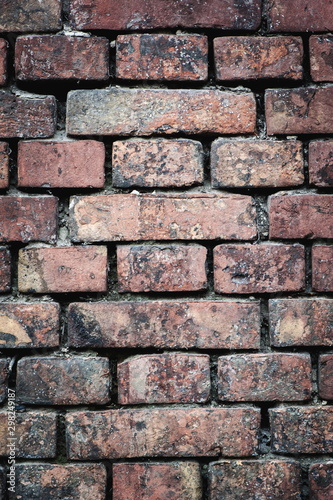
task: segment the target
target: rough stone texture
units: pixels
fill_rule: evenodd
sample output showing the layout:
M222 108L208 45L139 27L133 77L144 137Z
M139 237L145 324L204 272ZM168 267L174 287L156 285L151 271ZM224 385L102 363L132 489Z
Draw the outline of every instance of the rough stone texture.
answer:
M329 291L333 291L333 268L332 264L333 260L333 246L317 245L312 248L312 286L314 290L324 292Z
M302 62L303 56L303 47L301 37L282 36L280 37L260 37L231 36L227 37L214 38L214 53L216 76L217 80L247 80L271 78L290 79L301 79L303 74Z
M204 180L203 159L203 149L200 142L184 139L130 139L122 141L114 141L112 148L112 182L115 187L125 188L133 186L146 187L171 187L190 186L194 184L202 184Z
M7 76L7 51L8 45L6 40L0 38L0 84L1 86L6 84Z
M75 303L70 304L68 315L68 343L74 347L146 348L150 347L176 349L188 349L192 348L203 349L258 349L260 344L260 305L258 301L206 301L161 301L139 302Z
M0 247L0 293L2 292L6 292L10 291L11 287L11 256L10 252L7 248L3 247Z
M324 399L333 400L333 355L331 354L319 355L319 395Z
M333 81L333 36L322 35L324 36L311 36L309 41L310 57L310 64L311 76L314 81Z
M313 141L309 143L309 171L310 183L320 187L328 187L333 186L333 140L319 141Z
M211 174L213 187L272 187L295 186L303 184L304 180L302 142L293 140L283 141L261 140L227 140L219 138L212 143L211 152Z
M274 500L297 500L300 498L301 484L301 468L298 462L273 460L267 461L229 461L224 460L216 462L210 462L208 471L209 491L209 500L235 500L260 498Z
M269 410L271 423L272 435L272 451L278 453L297 454L310 453L332 453L333 449L333 407L311 406L305 407L298 407L278 408Z
M309 470L310 494L312 500L330 500L333 495L333 462L324 462L322 463L317 463L310 465Z
M89 246L85 247L67 247L45 248L21 249L19 252L18 274L19 288L20 292L35 293L55 293L78 292L101 292L106 291L107 257L107 248L103 246Z
M61 10L62 4L61 0L44 0L41 2L38 0L2 0L2 4L0 14L0 31L8 32L9 31L16 32L33 31L37 32L50 31L55 31L61 29Z
M8 187L9 183L9 146L8 144L4 142L0 142L0 189L5 189Z
M67 104L67 133L74 135L140 135L185 133L192 134L208 133L219 134L254 133L256 129L256 108L254 96L251 92L236 92L213 90L182 90L115 88L109 89L85 90L75 90L68 93Z
M84 356L76 356L72 358L62 358L51 356L36 358L21 358L17 363L16 397L21 403L51 405L105 404L109 401L110 377L109 362L108 358L96 358Z
M266 91L265 100L266 112L267 132L269 135L280 134L307 134L332 133L333 127L333 115L330 111L333 100L333 86L317 88L313 87L291 89L270 89Z
M134 245L136 246L123 245L117 247L117 262L118 284L119 292L166 292L164 291L174 292L195 291L207 288L206 263L207 249L202 246L163 245L145 246Z
M67 439L67 448L68 458L75 460L109 458L128 458L152 456L168 457L215 456L219 455L228 456L248 456L256 454L257 442L257 434L260 423L260 410L256 408L176 408L125 410L111 410L100 412L93 411L68 413L66 417Z
M0 358L0 403L4 402L7 398L8 379L9 367L10 358Z
M289 31L293 32L320 31L331 31L333 28L333 13L331 0L277 0L268 0L268 27L271 32Z
M298 291L303 289L305 284L305 262L304 247L298 244L290 245L263 243L259 245L220 245L214 248L214 269L215 291L219 293L273 293L285 291Z
M170 498L186 500L202 500L200 467L198 463L192 462L151 463L113 463L113 500L146 500L165 499Z
M333 195L307 194L289 194L289 192L284 192L273 195L268 198L268 205L270 229L270 239L300 239L305 238L309 239L324 238L333 238Z
M269 301L269 321L271 345L276 347L299 346L314 346L318 345L333 346L332 326L333 322L333 300L324 298L303 298L299 299L273 299Z
M165 353L153 355L139 355L128 359L118 365L117 373L118 379L118 403L122 405L127 404L139 404L144 403L148 404L169 403L206 403L210 396L210 360L208 355L198 354Z
M243 354L218 357L218 381L219 399L226 401L297 401L310 399L311 393L311 359L309 354L295 354L270 353L266 354Z
M21 187L69 188L90 187L100 188L104 187L104 175L105 147L102 142L90 140L82 140L80 141L20 141L18 145L18 185Z
M72 197L70 206L71 224L71 236L73 241L113 241L160 240L255 239L257 234L256 221L256 211L251 197L243 195L227 194L220 194L193 193L189 194L118 194L76 197Z
M15 71L17 80L62 80L66 79L85 80L106 80L109 75L109 43L108 39L100 37L86 37L55 35L46 35L42 36L30 35L26 36L18 37L15 46Z

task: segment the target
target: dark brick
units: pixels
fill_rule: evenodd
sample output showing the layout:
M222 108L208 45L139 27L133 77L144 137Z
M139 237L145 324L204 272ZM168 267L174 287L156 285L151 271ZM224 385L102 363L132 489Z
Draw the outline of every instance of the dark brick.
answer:
M8 188L9 184L9 146L8 144L4 142L0 142L0 189L4 189Z
M333 354L325 354L319 356L319 394L321 398L329 400L333 400Z
M4 468L2 467L0 467L0 499L3 500L5 499L6 481L7 481L6 475L6 472Z
M326 187L333 186L333 140L327 140L325 141L313 141L309 143L309 171L310 183L322 187Z
M4 247L0 247L0 293L2 292L6 292L10 291L11 287L11 255L8 249Z
M36 32L49 31L55 31L61 28L61 10L62 4L61 0L43 0L42 4L39 0L2 0L2 8L0 12L0 31L10 32L8 31L17 32L32 31Z
M333 246L317 245L312 248L312 286L314 290L323 292L328 291L333 291L333 268L332 264L333 260Z
M7 398L8 379L9 369L10 358L0 358L0 403L4 402Z
M317 463L310 465L309 471L310 493L312 500L330 500L333 496L333 462L324 462L322 463Z
M311 76L314 81L333 81L333 36L311 36L309 42L310 56L310 60Z
M8 45L6 40L0 38L0 84L1 86L6 84L7 76L7 51Z
M268 23L269 31L273 32L288 31L294 32L321 31L331 31L333 28L333 12L331 0L268 0L268 4L267 8L268 14Z

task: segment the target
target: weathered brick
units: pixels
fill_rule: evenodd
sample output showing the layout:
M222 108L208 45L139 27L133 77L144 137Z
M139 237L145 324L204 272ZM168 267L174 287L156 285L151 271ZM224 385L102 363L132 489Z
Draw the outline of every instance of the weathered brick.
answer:
M309 143L309 171L310 183L322 187L328 187L333 185L333 140L328 140L326 141L313 141Z
M333 246L317 245L312 248L312 286L314 290L323 292L328 291L333 291L333 268L332 264L333 260Z
M299 37L283 36L277 37L266 37L231 36L227 37L214 38L214 52L216 76L218 80L245 80L274 78L287 79L301 79L303 73L302 66L303 50L302 39Z
M107 269L107 248L103 246L89 246L85 247L65 247L21 249L19 253L18 276L20 292L39 293L91 292L101 292L106 291L107 285L106 281Z
M0 358L0 403L1 403L7 399L8 378L10 358Z
M114 141L112 148L112 180L113 186L118 187L125 188L133 186L146 187L169 187L190 186L194 184L202 184L204 180L203 159L203 149L200 142L186 139L140 139L138 138L121 141Z
M307 194L290 194L290 192L281 192L269 197L268 200L268 205L270 229L270 239L296 239L305 238L309 239L322 238L333 238L333 195Z
M41 36L33 35L23 36L17 38L15 48L15 71L17 80L62 80L66 79L85 80L107 80L109 71L109 43L108 39L100 37L85 37L58 35L45 35Z
M0 217L2 221L0 232L0 242L17 241L24 242L35 241L52 242L56 239L57 233L57 222L58 202L57 198L49 196L40 196L36 197L24 196L0 196Z
M10 291L11 287L11 255L8 249L4 247L0 247L0 292L6 292Z
M308 0L305 2L302 0L269 0L267 8L268 14L268 25L269 31L273 32L288 31L292 32L313 31L331 31L333 28L333 15L331 1L323 0Z
M194 194L118 194L76 197L72 197L70 206L71 224L71 236L73 241L108 241L166 240L235 239L255 239L257 234L256 223L256 211L251 197L237 194Z
M310 465L309 472L310 494L312 500L330 500L333 495L333 462L324 462L322 463L317 463Z
M47 31L55 31L61 28L61 10L62 4L61 0L43 0L43 4L38 0L3 0L2 4L2 8L0 12L0 31L8 32L9 31L17 32L32 31L36 32Z
M27 411L25 412L16 412L15 427L15 437L16 457L29 459L40 458L54 458L56 454L57 418L56 413L52 412L48 413L37 411ZM8 456L10 449L8 446L9 441L8 412L0 412L0 456Z
M68 93L67 106L67 133L74 135L140 135L185 133L194 134L206 133L221 134L254 133L256 129L256 108L254 96L251 92L236 92L213 90L176 90L154 89L112 88L110 89L84 90L75 90Z
M333 354L325 354L319 356L319 395L324 399L333 400Z
M305 279L305 258L304 247L298 244L290 245L263 243L259 245L238 245L228 244L215 247L214 252L214 267L215 291L219 293L272 293L286 291L296 291L304 289Z
M276 347L299 346L314 346L318 345L333 346L332 330L333 318L333 300L324 298L303 298L301 299L273 299L269 301L269 320L271 345Z
M172 0L166 4L164 0L155 0L149 4L144 0L130 0L120 3L115 0L96 0L88 3L83 0L70 0L70 20L73 27L81 29L134 30L143 29L166 28L185 27L189 28L200 27L255 30L260 25L261 5L259 0L242 1L228 0L211 0L207 3Z
M151 456L171 457L212 456L222 455L233 456L247 456L256 454L257 442L257 434L260 422L260 410L256 408L189 408L176 408L125 410L111 410L100 412L93 411L68 413L66 417L68 458L76 460L102 458L127 458Z
M68 498L75 500L105 500L106 478L106 471L104 464L49 464L43 463L33 464L16 464L16 481L15 496L8 495L10 500L16 498L35 500L50 498L57 500Z
M55 132L56 110L55 98L52 96L43 97L35 95L35 97L14 95L4 91L0 91L0 138L11 138L15 137L24 138L41 138L53 136Z
M333 129L333 116L326 111L330 108L333 98L333 86L319 88L311 87L292 89L270 89L266 91L265 101L266 111L267 132L269 135L280 134L306 134L331 133Z
M310 62L311 76L314 81L333 81L333 36L321 35L323 36L311 36L309 42L310 58Z
M333 449L333 407L311 406L305 407L297 407L277 408L269 410L271 423L272 437L272 452L297 454L308 453L332 453Z
M158 463L113 463L113 500L148 500L172 498L186 500L201 500L202 496L201 485L200 467L197 462L180 462Z
M209 500L219 500L223 498L225 500L248 499L260 498L274 500L296 500L300 497L301 485L301 467L297 462L284 460L258 461L221 461L209 463L208 475L209 487Z
M164 353L153 355L140 355L132 357L119 364L117 369L118 385L118 404L139 404L144 403L148 404L165 403L206 403L210 396L210 375L209 356L201 354Z
M154 34L132 34L130 35L120 35L117 37L116 74L118 78L133 80L139 79L148 80L206 80L208 76L208 40L206 36L190 34L182 35Z
M220 138L212 142L211 153L211 169L212 183L213 187L262 187L295 186L303 184L304 180L302 142L293 140L283 141L261 140L227 140Z
M192 291L201 290L207 288L206 263L207 249L202 246L162 245L146 246L135 245L133 246L125 245L117 247L117 260L118 288L120 292L148 292L152 291L159 292L166 291L175 292Z
M270 353L266 354L243 354L218 357L218 385L219 399L226 401L296 401L309 399L311 395L311 359L309 354L295 354Z
M0 189L5 189L8 187L9 183L9 146L8 144L4 142L0 142Z
M4 85L6 84L7 76L7 49L8 45L6 40L0 38L0 85Z
M88 187L100 188L104 187L104 175L105 147L102 142L91 140L82 140L80 141L20 141L18 145L18 185L21 187L69 188Z

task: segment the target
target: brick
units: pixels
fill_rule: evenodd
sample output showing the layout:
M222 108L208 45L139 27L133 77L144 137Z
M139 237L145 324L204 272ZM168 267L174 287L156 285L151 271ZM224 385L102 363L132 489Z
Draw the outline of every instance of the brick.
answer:
M42 4L39 0L4 0L0 14L0 31L10 32L9 31L17 32L32 31L36 32L51 31L55 31L62 28L61 17L61 0L44 0Z
M301 467L297 462L284 460L256 461L231 461L224 460L216 462L210 462L208 471L209 491L209 500L219 500L222 498L226 500L263 498L273 500L296 500L300 498L301 484Z
M302 142L293 140L283 141L261 140L227 140L220 138L212 142L211 153L211 169L212 185L219 188L228 187L274 187L295 186L303 184L304 180Z
M45 498L51 498L57 500L68 498L75 500L89 500L93 498L96 500L104 500L105 496L106 482L106 471L104 464L49 464L43 463L33 464L16 464L16 477L17 477L15 493L15 498L28 498L31 500L39 500Z
M69 304L68 317L68 343L74 347L145 348L149 347L179 349L258 349L260 344L260 305L258 301L182 301L116 302L75 303Z
M317 88L312 87L292 89L270 89L266 91L265 99L267 130L268 135L281 134L306 134L331 133L333 128L333 117L327 112L333 99L333 86Z
M310 465L309 470L309 475L310 491L311 499L316 500L330 500L333 495L333 462L324 462L322 463L317 463Z
M303 74L302 64L303 54L302 38L298 37L285 36L275 37L267 37L229 36L214 38L214 55L216 76L217 80L246 80L275 78L286 79L301 79Z
M235 456L247 456L256 454L257 440L257 434L260 422L260 410L256 408L189 408L180 408L111 410L100 412L93 411L68 413L66 417L67 439L67 451L69 459L79 460L101 458L128 458L152 456L169 457L214 456L220 455Z
M309 41L310 59L310 64L311 76L314 81L333 81L333 37L331 36L321 35L323 36L311 36Z
M319 394L321 398L329 400L333 400L333 354L325 354L319 356Z
M206 263L207 249L202 246L162 245L146 246L135 245L133 246L125 245L117 247L117 262L118 284L119 292L162 292L166 291L173 292L193 291L202 290L207 288Z
M290 191L269 196L268 205L270 229L270 239L296 239L305 238L309 239L324 238L333 238L333 195L307 194L290 194Z
M310 183L320 187L326 187L333 186L333 140L328 140L326 141L311 141L309 144L309 173Z
M333 407L311 406L305 407L297 407L277 408L269 410L271 423L272 437L272 451L278 453L297 454L310 453L332 453L333 445Z
M0 247L0 293L10 291L11 287L11 255L8 249L4 247Z
M23 187L68 188L86 188L90 187L99 188L104 188L104 175L105 147L102 142L92 140L70 141L20 141L18 145L18 186Z
M219 293L238 293L242 294L261 293L272 293L286 291L296 291L304 289L305 281L305 260L304 247L300 245L290 245L263 243L259 245L236 245L230 244L217 246L214 250L214 269L215 291Z
M206 36L198 35L137 34L120 35L117 37L116 70L116 77L124 79L135 80L139 79L146 80L161 80L200 81L208 79L208 40Z
M18 275L19 285L20 292L37 293L55 293L78 292L101 292L106 291L107 285L106 280L107 276L107 249L103 246L91 246L87 247L67 247L20 249L19 254Z
M243 195L195 193L189 194L119 194L75 197L71 198L70 208L71 222L71 237L73 241L132 241L153 239L158 240L255 239L257 234L256 223L256 211L251 197Z
M0 230L0 242L16 241L25 242L33 241L54 242L57 236L58 202L57 198L49 196L38 196L34 197L28 196L0 196L0 216L2 220L2 224Z
M1 500L5 499L6 481L7 480L6 476L6 472L4 468L2 467L0 467L0 498Z
M200 468L198 463L186 461L188 462L153 463L113 463L113 500L152 500L159 498L172 498L186 500L202 500Z
M8 45L6 40L0 38L0 84L1 86L6 84L7 76L7 51Z
M29 459L40 458L53 458L56 454L57 417L55 412L46 413L39 411L27 411L25 412L16 412L15 429L15 435L16 457ZM8 411L0 412L0 456L8 456L10 450L8 446L9 438L9 431L7 423L8 417Z
M139 404L144 403L148 404L171 403L202 403L207 402L210 396L210 375L209 356L201 354L164 353L164 354L134 356L118 364L117 372L118 382L118 403L122 405L127 404Z
M305 2L302 0L269 0L268 5L268 28L270 32L288 31L292 32L323 31L331 31L333 28L333 15L331 2L326 0L308 0Z
M219 399L226 401L297 401L310 399L311 393L311 359L309 354L295 354L270 353L266 354L243 354L218 357L218 383Z
M213 90L176 90L154 89L113 88L109 89L85 90L75 90L68 93L67 106L67 133L74 135L96 135L144 136L154 134L173 134L180 133L197 134L206 133L221 134L254 133L256 129L256 119L255 100L253 94L249 92L236 93L236 92Z
M16 96L8 92L0 91L0 138L41 138L53 136L55 132L56 110L56 102L53 96L42 97L37 95L33 97L29 96Z
M0 403L4 402L7 398L8 380L9 366L10 358L0 358Z
M9 147L8 143L2 142L0 142L0 189L4 189L8 188L9 184Z
M312 248L312 286L314 290L323 292L328 291L333 291L333 269L332 265L333 259L333 246L317 245Z
M140 139L139 138L120 141L114 141L112 148L112 182L115 187L125 188L133 186L146 187L169 187L190 186L194 184L203 184L204 179L203 154L203 149L200 142L186 139Z
M226 0L210 0L208 4L185 2L178 0L170 0L167 5L164 0L156 0L149 4L144 0L130 0L120 3L115 0L96 0L88 3L81 0L70 0L70 20L73 27L80 29L135 30L141 29L168 28L185 27L190 28L201 27L231 29L241 29L254 30L260 25L261 5L259 0L244 1Z
M17 38L15 48L15 71L17 80L65 80L69 79L82 80L104 80L108 79L109 73L109 43L108 39L100 37L86 37L55 35L45 35L41 36L33 35L23 36Z
M324 298L303 298L301 299L273 299L269 301L269 322L271 345L277 347L300 346L314 346L318 345L333 346L332 330L333 316L333 300Z

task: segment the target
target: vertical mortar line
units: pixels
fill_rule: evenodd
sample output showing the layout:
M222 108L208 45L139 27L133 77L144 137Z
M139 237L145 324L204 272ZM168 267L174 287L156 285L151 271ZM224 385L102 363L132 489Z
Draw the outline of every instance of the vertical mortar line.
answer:
M270 340L269 323L269 317L268 298L260 298L260 318L261 322L260 335L260 352L270 352L271 350Z
M313 242L306 242L304 243L305 251L305 293L310 294L311 294L312 290L312 252Z
M219 403L218 392L218 359L219 355L215 354L210 354L210 368L211 390L211 404L217 404Z

